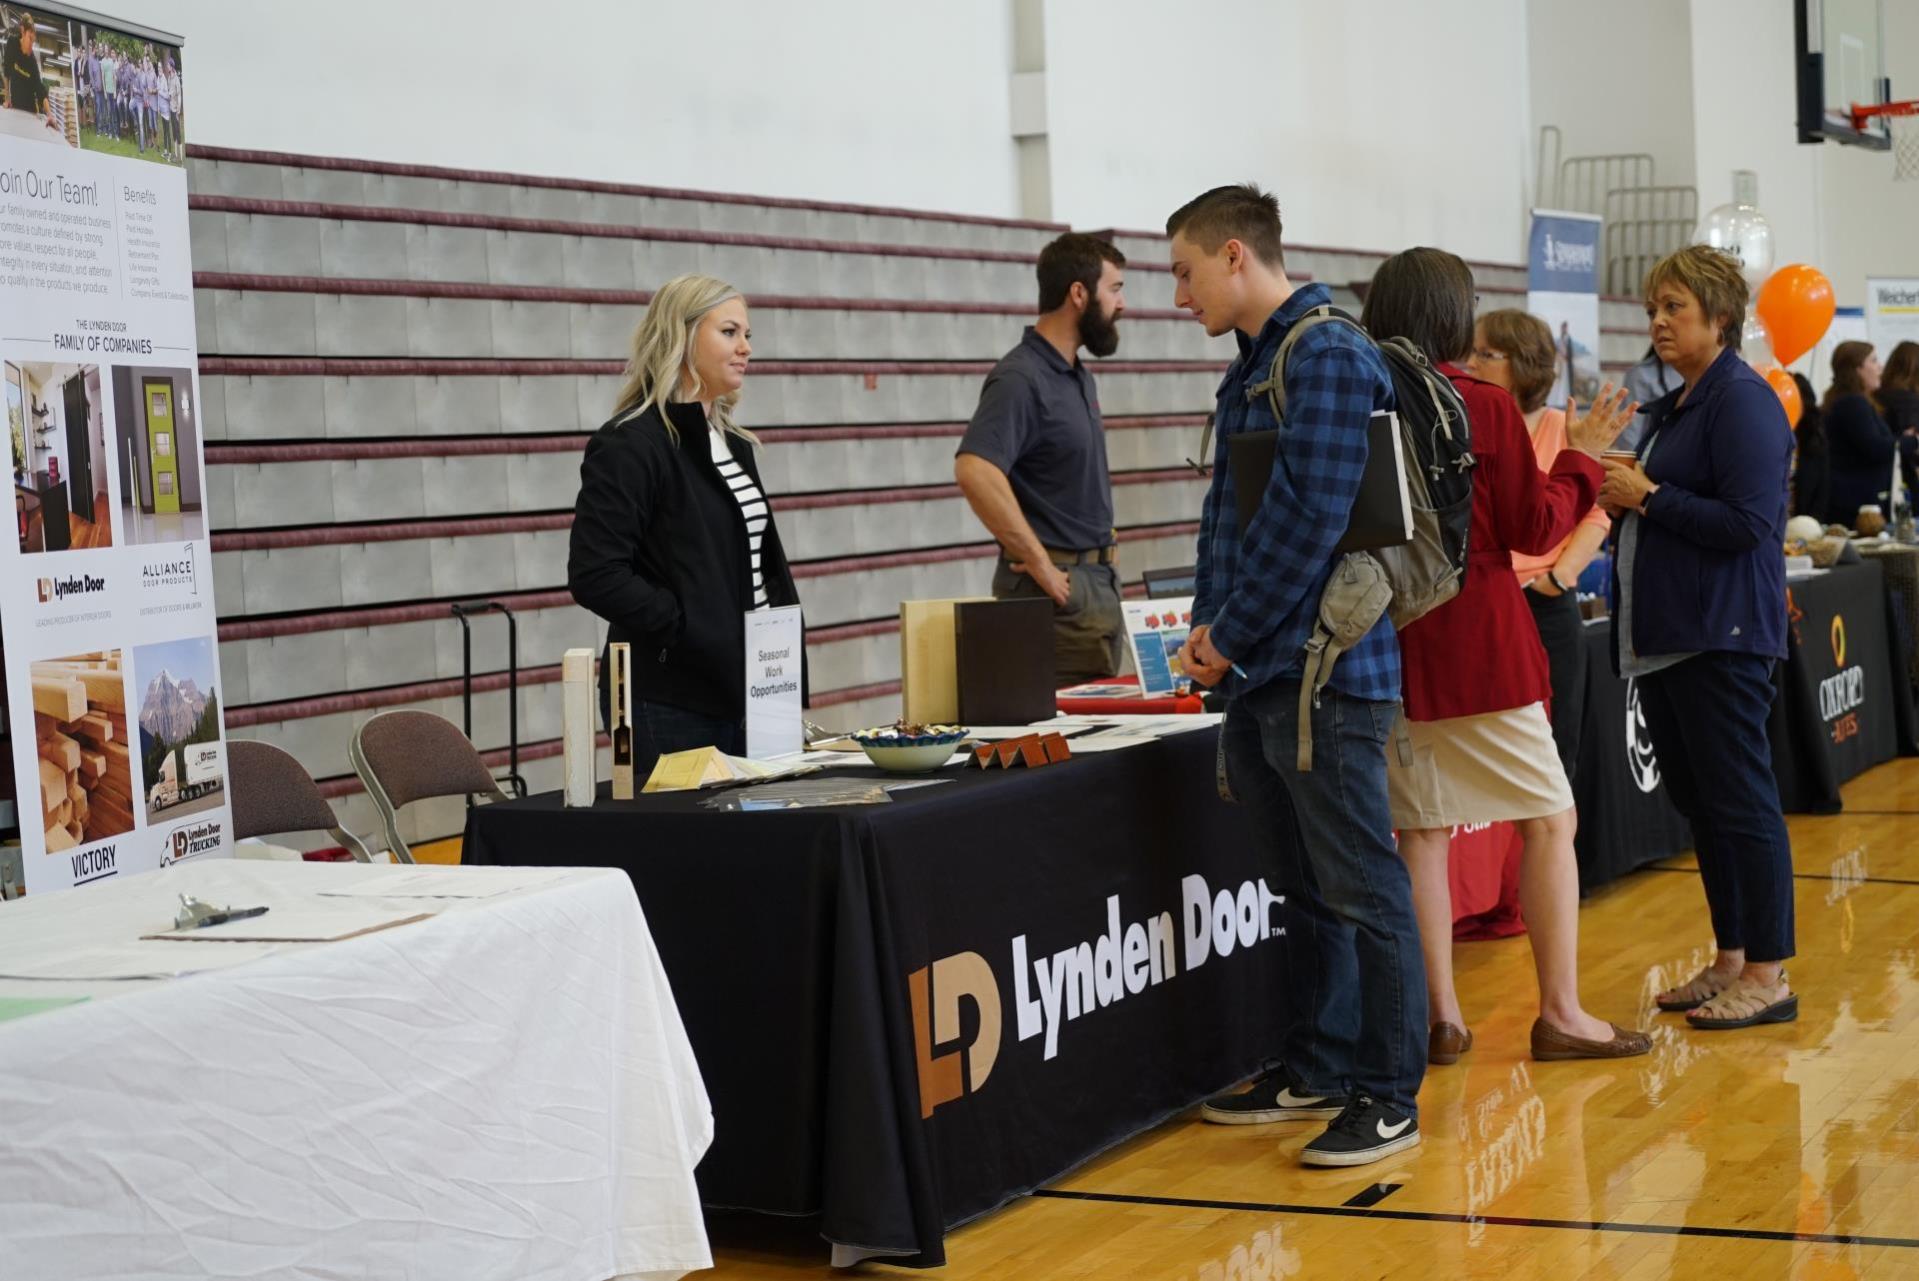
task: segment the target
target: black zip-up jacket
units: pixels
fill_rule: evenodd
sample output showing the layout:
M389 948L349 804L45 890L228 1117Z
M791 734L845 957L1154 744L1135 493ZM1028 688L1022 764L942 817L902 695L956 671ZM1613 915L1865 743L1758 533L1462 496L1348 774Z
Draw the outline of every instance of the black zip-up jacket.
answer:
M745 617L753 602L749 537L740 508L711 457L708 425L699 403L674 403L664 406L679 434L676 446L658 405L627 421L610 421L589 439L581 466L581 483L570 540L568 586L577 602L609 623L608 642L631 642L634 698L724 718L744 717ZM770 510L761 550L763 582L770 606L795 605L800 599ZM734 438L735 461L759 484L757 458Z

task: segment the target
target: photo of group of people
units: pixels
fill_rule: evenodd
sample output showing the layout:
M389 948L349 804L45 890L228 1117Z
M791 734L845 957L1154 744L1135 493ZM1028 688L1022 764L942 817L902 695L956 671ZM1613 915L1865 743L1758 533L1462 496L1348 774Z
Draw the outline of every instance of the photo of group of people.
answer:
M191 370L177 367L100 366L6 361L2 369L16 502L16 532L22 553L52 552L113 546L134 545L202 539L206 532Z
M184 99L179 50L117 31L70 21L65 17L21 6L0 5L0 49L0 134L175 165L184 164Z

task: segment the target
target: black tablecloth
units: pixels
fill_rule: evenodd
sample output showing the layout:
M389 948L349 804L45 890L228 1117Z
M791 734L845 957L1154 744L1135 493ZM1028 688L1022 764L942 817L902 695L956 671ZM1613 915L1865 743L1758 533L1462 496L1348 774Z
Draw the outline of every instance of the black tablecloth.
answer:
M1272 998L1285 973L1284 908L1260 901L1262 860L1239 810L1214 795L1214 732L1198 730L1146 747L1082 756L1038 771L943 770L950 782L897 794L891 805L762 813L713 813L684 793L566 811L555 794L474 809L466 833L467 862L621 866L636 886L713 1101L717 1137L697 1173L707 1205L820 1216L822 1234L834 1243L940 1264L942 1230L984 1213L1256 1070L1277 1049ZM1194 903L1208 903L1203 956Z
M1785 812L1831 813L1841 809L1840 788L1846 781L1900 753L1919 754L1910 685L1893 661L1899 651L1896 620L1889 611L1881 566L1870 561L1793 582L1789 588L1790 614L1789 657L1781 672L1771 725L1775 769Z
M1576 848L1582 894L1650 862L1680 853L1691 847L1689 828L1668 797L1632 683L1613 674L1610 655L1611 619L1587 623L1584 638L1588 659L1582 734L1574 787L1578 818Z

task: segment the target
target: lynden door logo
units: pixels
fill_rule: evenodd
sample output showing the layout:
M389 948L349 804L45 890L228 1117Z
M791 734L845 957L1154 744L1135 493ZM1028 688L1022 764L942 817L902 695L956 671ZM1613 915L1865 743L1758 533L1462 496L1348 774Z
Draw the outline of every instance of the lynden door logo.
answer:
M162 867L168 866L198 855L217 850L221 842L222 826L219 822L206 822L176 828L170 833L160 861Z
M64 602L68 597L98 593L105 590L106 583L104 578L83 574L61 578L42 578L38 580L38 601L43 604Z
M141 585L143 589L190 587L192 595L198 596L197 561L194 544L190 542L184 544L178 553L166 559L144 563L141 572Z
M1249 950L1284 933L1272 920L1272 908L1284 902L1259 879L1214 892L1204 877L1191 874L1182 880L1179 919L1170 911L1125 923L1118 894L1105 899L1105 930L1096 937L1029 960L1027 935L1011 939L1012 1000L1019 1043L1042 1037L1041 1061L1058 1056L1062 1027L1175 978L1218 958ZM947 956L907 974L922 1117L930 1118L938 1107L982 1090L1003 1048L1005 993L986 958L970 950ZM961 1003L968 1002L977 1016L969 1032Z
M1660 783L1660 774L1652 741L1646 726L1636 681L1628 679L1626 705L1626 736L1629 768L1636 786L1643 793L1649 794L1657 789Z
M975 951L948 956L907 975L923 1118L930 1117L935 1109L983 1086L997 1059L1001 1045L1002 1019L997 984L988 962ZM970 999L978 1013L975 1035L969 1043L935 1054L935 1046L950 1045L961 1037L961 999Z

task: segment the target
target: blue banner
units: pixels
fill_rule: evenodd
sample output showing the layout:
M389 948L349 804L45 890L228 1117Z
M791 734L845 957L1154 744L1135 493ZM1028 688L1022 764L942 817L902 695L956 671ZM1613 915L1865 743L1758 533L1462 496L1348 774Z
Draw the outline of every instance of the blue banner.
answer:
M1595 216L1534 211L1528 259L1529 291L1540 292L1597 294L1598 290L1601 220Z

